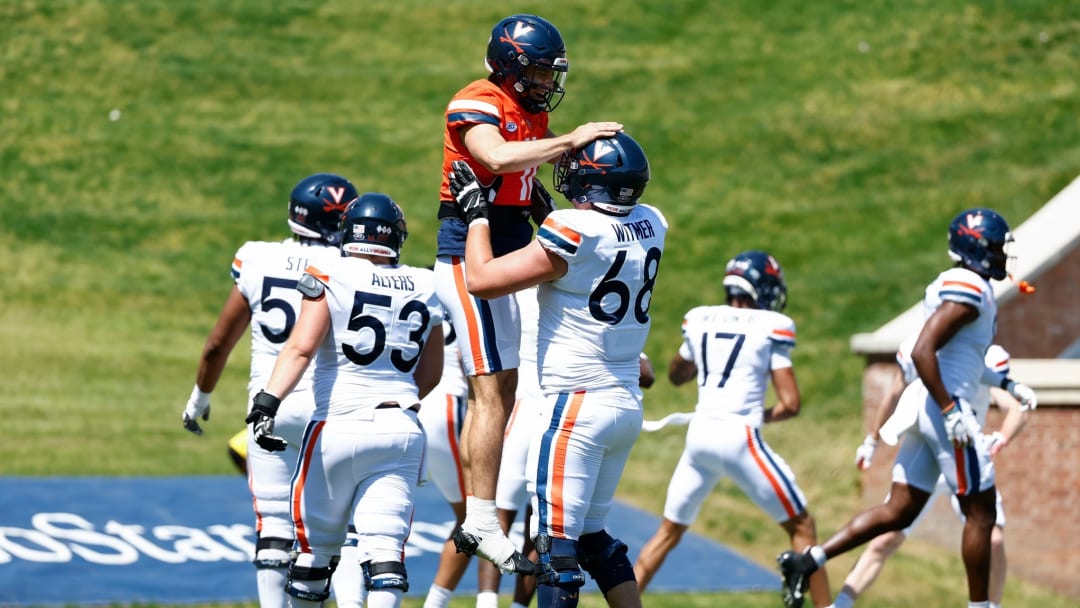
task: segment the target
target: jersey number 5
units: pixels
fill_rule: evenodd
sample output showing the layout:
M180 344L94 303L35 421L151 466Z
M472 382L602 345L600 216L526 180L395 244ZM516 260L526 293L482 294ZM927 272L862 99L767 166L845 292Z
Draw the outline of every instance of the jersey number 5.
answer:
M627 250L620 250L608 271L589 297L589 309L592 316L599 321L613 325L620 323L628 312L632 298L629 285L617 277L622 269L627 257ZM649 322L648 312L651 302L651 297L658 271L662 251L654 246L647 251L644 263L641 289L633 299L635 320L643 325ZM603 299L610 295L615 295L618 299L618 306L610 313L603 308Z

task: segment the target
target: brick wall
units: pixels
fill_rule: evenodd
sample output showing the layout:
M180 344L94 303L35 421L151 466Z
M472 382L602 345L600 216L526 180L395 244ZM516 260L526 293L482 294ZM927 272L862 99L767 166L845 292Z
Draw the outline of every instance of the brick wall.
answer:
M1000 303L998 319L998 342L1007 349L1014 358L1056 358L1080 336L1080 316L1077 312L1080 305L1080 247L1076 247L1061 259L1040 274L1035 282L1037 292L1028 296L1018 295Z

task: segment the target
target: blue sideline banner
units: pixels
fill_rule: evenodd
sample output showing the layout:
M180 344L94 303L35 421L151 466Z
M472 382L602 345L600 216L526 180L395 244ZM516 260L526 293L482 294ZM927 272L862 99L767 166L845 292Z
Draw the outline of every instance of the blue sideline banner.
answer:
M78 477L74 478L0 478L0 605L255 602L256 596L252 560L255 538L251 501L243 476L213 476L207 477L135 478ZM705 538L687 534L653 581L649 591L723 591L776 590L779 585L778 575ZM406 553L411 590L409 596L423 596L433 579L442 545L453 525L453 513L431 483L417 491L417 512ZM612 533L630 545L632 557L658 526L658 518L617 502L610 516ZM458 589L459 594L476 593L476 573L473 565ZM523 526L519 521L510 537L520 543ZM502 591L512 589L508 581Z

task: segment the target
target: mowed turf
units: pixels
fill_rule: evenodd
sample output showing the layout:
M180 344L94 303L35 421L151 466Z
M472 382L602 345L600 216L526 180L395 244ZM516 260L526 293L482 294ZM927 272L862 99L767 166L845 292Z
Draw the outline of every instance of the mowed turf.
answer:
M1080 5L1052 0L1019 3L907 2L583 2L337 1L135 3L86 0L0 3L0 211L0 364L5 373L0 408L5 424L0 475L164 475L229 473L224 441L241 426L246 397L247 344L239 346L214 397L206 436L184 433L179 420L203 342L230 287L228 268L235 250L246 240L284 238L287 191L313 171L341 172L365 191L386 191L405 207L410 232L403 261L427 265L434 255L444 104L464 83L483 76L482 56L491 24L512 11L538 12L558 24L567 41L571 65L567 97L551 118L558 133L589 120L620 120L648 152L654 173L645 198L666 213L671 227L652 306L653 329L647 348L661 378L645 399L648 418L693 407L694 387L672 388L664 379L668 360L678 346L681 317L693 305L720 302L722 262L744 248L766 248L784 264L790 289L788 312L799 326L795 364L805 403L802 416L763 432L792 466L825 535L844 523L860 504L852 453L862 436L860 361L848 348L851 334L872 330L918 300L925 285L945 266L945 225L963 207L991 206L1018 225L1077 175L1080 162L1076 65L1080 58ZM956 606L964 600L962 565L956 554L912 541L890 564L869 599L876 606ZM693 529L770 566L786 536L730 484L720 484ZM679 429L642 436L624 476L619 498L659 514L683 438ZM648 596L652 606L777 606L776 594ZM1005 603L1018 606L1067 606L1066 599L1012 578ZM836 591L854 554L830 566Z

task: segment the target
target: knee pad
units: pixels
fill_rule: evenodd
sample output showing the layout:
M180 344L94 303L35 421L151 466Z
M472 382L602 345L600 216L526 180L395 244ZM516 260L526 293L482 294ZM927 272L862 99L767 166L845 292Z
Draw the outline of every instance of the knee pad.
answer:
M365 587L369 591L381 589L400 589L403 593L408 591L409 587L407 579L407 574L404 564L400 562L375 562L369 561L361 564Z
M538 584L560 587L571 590L575 590L583 586L585 581L584 574L579 567L577 555L577 541L566 539L553 538L547 535L538 535L535 541L535 545L539 559L539 571L536 576Z
M293 550L294 540L279 538L261 538L257 539L255 556L253 563L257 569L273 569L286 568L292 563L294 556Z
M582 566L596 582L601 591L606 595L609 590L624 582L635 580L633 566L627 556L628 548L626 544L621 541L610 536L607 532L603 530L599 532L583 535L578 544L578 558Z
M325 602L330 596L330 580L337 566L338 558L334 557L329 566L316 568L291 565L289 569L289 574L285 587L286 594L301 600L316 602ZM323 587L321 591L315 589L321 580ZM305 584L298 586L293 583L302 580Z

